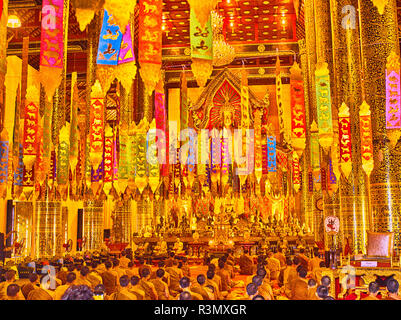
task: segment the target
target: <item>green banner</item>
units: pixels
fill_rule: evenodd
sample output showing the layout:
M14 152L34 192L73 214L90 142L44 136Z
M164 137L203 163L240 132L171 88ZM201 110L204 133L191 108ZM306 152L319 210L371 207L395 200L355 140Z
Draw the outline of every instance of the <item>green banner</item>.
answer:
M204 28L202 28L197 18L193 9L190 9L190 34L191 50L191 54L192 58L196 58L209 60L213 60L213 34L211 20L211 15Z

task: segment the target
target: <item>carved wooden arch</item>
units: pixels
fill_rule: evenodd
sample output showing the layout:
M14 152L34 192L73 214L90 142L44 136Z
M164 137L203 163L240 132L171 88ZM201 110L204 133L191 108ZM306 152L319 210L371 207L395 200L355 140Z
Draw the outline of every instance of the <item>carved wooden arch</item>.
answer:
M241 115L241 79L232 73L229 69L225 68L215 78L211 80L207 87L203 91L197 101L197 102L189 106L189 111L191 115L195 129L217 128L221 128L223 120L221 114L222 112L224 95L229 99L232 107L234 128L238 127ZM250 124L253 128L253 111L267 106L265 101L258 99L253 92L249 90Z

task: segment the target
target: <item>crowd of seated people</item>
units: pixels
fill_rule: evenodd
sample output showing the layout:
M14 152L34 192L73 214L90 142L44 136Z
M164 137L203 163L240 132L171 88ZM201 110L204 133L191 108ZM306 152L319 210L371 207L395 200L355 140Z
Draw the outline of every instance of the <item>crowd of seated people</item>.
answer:
M77 257L66 257L61 265L57 261L55 274L50 273L38 274L33 270L25 280L18 279L18 273L11 269L5 272L3 280L0 284L0 300L335 300L330 294L331 279L327 276L321 276L325 263L319 256L319 252L315 250L313 258L309 258L302 252L290 258L279 248L276 253L270 252L258 256L255 261L246 250L240 257L234 257L231 250L219 257L206 258L203 265L190 267L186 258L170 252L168 258L159 260L155 266L141 258L136 260L124 250L118 258L110 256L100 260L95 256L85 255L85 258ZM387 291L384 298L379 292L380 286L375 282L370 283L364 296L358 297L353 288L349 288L342 299L349 300L363 299L368 300L376 300L380 299L399 300L399 283L392 278L387 281Z

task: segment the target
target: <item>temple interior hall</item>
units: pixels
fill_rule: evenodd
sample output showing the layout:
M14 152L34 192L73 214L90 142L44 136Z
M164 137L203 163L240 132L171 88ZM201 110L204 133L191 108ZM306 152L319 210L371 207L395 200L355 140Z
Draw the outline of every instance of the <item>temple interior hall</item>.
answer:
M401 75L400 63L401 0L0 0L0 300L379 300L399 300L398 289L401 276Z

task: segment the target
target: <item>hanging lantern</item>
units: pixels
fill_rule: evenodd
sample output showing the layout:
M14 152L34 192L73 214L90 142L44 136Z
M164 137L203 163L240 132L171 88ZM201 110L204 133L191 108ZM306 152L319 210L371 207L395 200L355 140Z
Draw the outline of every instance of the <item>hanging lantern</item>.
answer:
M81 32L85 30L87 25L91 22L97 12L99 12L103 7L105 1L103 0L71 0L72 4L75 9L75 13Z
M290 71L291 73L290 77L291 93L291 119L292 141L292 145L295 151L301 156L306 146L306 131L305 110L305 106L304 89L303 80L301 72L299 65L295 62Z
M108 196L112 188L113 180L113 129L107 124L105 128L104 156L103 158L104 160L104 170L103 185L103 189L106 195Z
M39 91L34 86L30 86L27 91L24 122L23 158L24 164L29 171L31 169L36 159L38 141L37 140L37 136L39 116Z
M6 197L7 183L8 179L9 157L9 140L8 133L5 127L4 127L0 135L0 197L4 199Z
M361 144L362 166L363 169L369 178L374 167L373 152L372 130L371 119L371 115L370 106L364 100L361 106L360 105L360 110L359 115Z
M316 66L315 76L316 88L317 110L319 133L319 142L325 152L327 153L333 142L333 128L332 119L331 102L330 79L328 67L328 63L318 63Z
M339 109L338 119L339 123L339 134L340 162L340 166L341 170L346 178L348 179L349 175L352 170L352 156L351 133L351 126L349 109L344 102Z
M204 87L207 81L210 77L212 73L213 69L213 36L211 20L211 16L210 14L207 21L205 24L201 24L197 17L196 17L194 9L191 8L190 13L190 31L191 53L192 62L191 67L193 73L198 83L199 87Z
M387 134L390 140L392 146L394 147L398 141L401 135L401 94L400 71L400 58L393 50L387 58L386 71L386 124Z
M162 48L162 8L163 4L162 0L142 0L138 3L140 4L139 21L139 54L138 59L140 66L140 74L142 79L145 84L145 89L148 95L151 95L154 90L156 85L161 78Z
M52 98L56 89L61 83L62 72L64 65L64 20L64 0L42 0L41 41L40 64L40 82L44 87L49 100Z
M104 99L102 90L100 84L97 79L95 83L92 87L91 95L90 118L90 128L89 132L90 146L90 162L95 171L99 166L102 161L103 155L104 126Z

